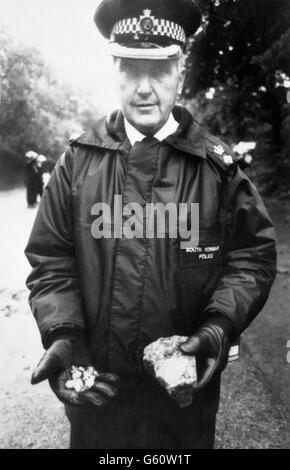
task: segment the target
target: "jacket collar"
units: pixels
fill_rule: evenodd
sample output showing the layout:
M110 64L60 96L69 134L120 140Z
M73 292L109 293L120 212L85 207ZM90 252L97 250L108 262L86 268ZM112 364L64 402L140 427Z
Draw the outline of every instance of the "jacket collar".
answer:
M78 144L90 146L112 150L117 150L122 149L126 140L127 140L126 135L123 116L120 111L114 111L108 118L104 117L98 121L93 128L86 132L83 132L74 142Z
M179 126L176 132L167 138L166 141L173 147L186 153L203 158L207 158L205 135L205 131L203 129L193 118L190 112L185 108L180 106L176 106L173 110L173 114L175 119L179 122Z
M121 111L114 111L107 119L103 118L97 122L94 128L87 132L85 132L77 139L74 142L78 144L85 145L112 150L124 150L130 147L129 141L126 135L123 115ZM191 114L184 107L176 106L173 111L174 118L179 122L179 126L176 132L165 139L168 144L177 149L189 154L203 158L207 158L206 147L205 133L201 126L194 121Z
M167 121L158 132L156 132L153 136L156 140L162 141L166 139L167 137L175 132L179 126L179 124L174 118L171 112ZM137 142L140 142L147 137L134 127L127 121L124 116L124 123L127 136L132 146Z

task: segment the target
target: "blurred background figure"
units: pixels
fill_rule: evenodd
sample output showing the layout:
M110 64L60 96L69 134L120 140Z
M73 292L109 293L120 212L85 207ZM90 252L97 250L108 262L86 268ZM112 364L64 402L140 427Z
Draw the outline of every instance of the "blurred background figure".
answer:
M38 155L35 151L28 151L25 155L25 161L24 182L26 187L26 191L27 203L28 208L35 208L37 201L37 196L39 189L39 179L40 169L37 163Z
M39 155L33 151L28 151L25 155L25 163L24 180L26 188L27 202L28 208L33 208L36 207L38 195L41 199L43 192L44 188L49 181L50 175L45 166L47 162L47 158L43 155Z

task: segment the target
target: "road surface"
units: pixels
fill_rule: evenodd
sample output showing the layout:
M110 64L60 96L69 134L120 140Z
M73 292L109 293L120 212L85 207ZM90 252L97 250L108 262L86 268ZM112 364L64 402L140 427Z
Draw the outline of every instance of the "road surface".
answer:
M25 286L25 280L30 268L23 254L36 213L36 209L26 209L25 190L20 189L0 193L0 213L1 221L0 244L0 400L0 448L13 449L63 449L69 446L69 427L64 415L62 406L53 395L46 383L34 387L30 386L30 376L43 351L40 343L39 334L32 316L29 311ZM289 201L269 202L269 208L277 228L279 243L279 272L270 298L264 310L243 336L241 357L240 361L229 365L223 377L221 406L218 417L217 448L247 449L252 448L290 448L289 418L290 414L290 366L287 362L287 343L290 339L290 318L289 314L290 296L290 220Z

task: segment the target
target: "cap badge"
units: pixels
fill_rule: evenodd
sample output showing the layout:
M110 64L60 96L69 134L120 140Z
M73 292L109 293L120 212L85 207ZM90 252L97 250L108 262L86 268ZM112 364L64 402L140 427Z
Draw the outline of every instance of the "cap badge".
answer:
M151 10L145 9L143 12L143 17L141 14L140 18L139 27L142 33L149 34L153 32L154 26L155 17L151 15Z
M132 36L134 40L146 42L150 40L150 36L157 40L152 42L159 44L158 39L163 38L169 38L179 43L186 44L186 35L185 31L181 25L164 18L157 18L152 14L152 10L148 9L144 9L142 14L138 16L130 18L124 18L119 21L113 26L111 34L111 42L118 42L118 36L124 36L130 40L131 40ZM162 41L160 41L160 46L162 46Z
M224 154L225 151L224 150L222 146L220 145L216 146L214 148L214 153L220 156Z

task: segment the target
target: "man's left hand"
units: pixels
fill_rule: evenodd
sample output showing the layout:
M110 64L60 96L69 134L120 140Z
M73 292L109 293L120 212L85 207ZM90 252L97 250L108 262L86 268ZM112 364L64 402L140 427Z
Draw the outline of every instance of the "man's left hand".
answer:
M196 356L197 366L198 382L195 389L200 390L206 386L217 373L221 373L227 365L230 346L230 342L224 330L219 326L213 324L207 323L198 330L196 334L192 336L184 343L180 345L180 349L184 354Z

